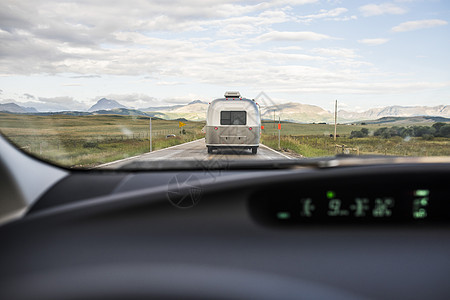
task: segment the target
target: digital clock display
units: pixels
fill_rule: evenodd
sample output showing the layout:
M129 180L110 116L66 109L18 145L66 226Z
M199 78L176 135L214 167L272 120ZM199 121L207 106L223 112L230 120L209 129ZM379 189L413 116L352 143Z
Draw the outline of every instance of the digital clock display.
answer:
M287 191L277 195L270 192L257 195L250 202L251 213L261 221L282 224L334 223L387 223L391 222L406 223L422 223L432 221L449 221L449 206L448 201L442 201L440 193L427 188L392 190L381 192L375 192L370 189L361 189L355 190L347 189L332 188L319 191L304 191L300 193L294 193Z

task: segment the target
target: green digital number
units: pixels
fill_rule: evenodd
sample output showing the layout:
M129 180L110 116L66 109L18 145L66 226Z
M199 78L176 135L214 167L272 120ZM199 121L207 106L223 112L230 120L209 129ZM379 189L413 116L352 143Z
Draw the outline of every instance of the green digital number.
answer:
M363 217L366 215L366 211L369 210L369 204L368 206L369 200L370 199L364 198L356 198L355 200L355 204L351 205L350 208L350 209L355 211L354 216L357 217Z
M394 204L394 200L391 198L376 198L375 201L375 206L372 212L373 216L376 217L390 217L392 214L391 208L392 208Z
M301 213L300 213L302 217L311 217L312 215L312 211L316 210L315 209L315 207L312 203L312 199L311 198L307 198L305 199L301 199L302 208Z
M327 213L330 216L346 216L348 215L348 211L343 209L341 209L341 200L339 199L330 199L329 202L328 207L329 209Z
M337 216L340 214L340 210L341 202L339 199L333 199L329 201L329 208L328 215L331 216Z
M428 190L423 189L419 190L415 190L414 192L414 196L418 198L413 199L413 208L412 215L414 219L423 219L427 217L427 208L429 204L429 197L430 191Z

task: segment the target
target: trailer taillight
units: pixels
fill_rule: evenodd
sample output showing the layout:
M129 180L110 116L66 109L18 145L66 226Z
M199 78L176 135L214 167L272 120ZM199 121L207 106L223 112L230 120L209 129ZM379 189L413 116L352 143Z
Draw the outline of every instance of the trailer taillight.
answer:
M249 127L249 130L252 130L252 127Z
M218 130L218 127L214 127L215 130Z

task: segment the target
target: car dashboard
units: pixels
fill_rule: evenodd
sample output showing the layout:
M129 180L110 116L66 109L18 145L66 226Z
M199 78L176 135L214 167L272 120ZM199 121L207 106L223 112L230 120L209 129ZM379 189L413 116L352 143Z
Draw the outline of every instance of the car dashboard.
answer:
M448 201L450 169L448 164L432 164L373 165L330 168L303 167L274 170L186 170L130 172L72 172L47 190L22 218L0 227L1 252L0 261L0 298L5 299L106 299L135 298L240 299L249 298L272 299L299 299L304 298L341 299L448 299L450 295L448 280L450 273L450 222Z

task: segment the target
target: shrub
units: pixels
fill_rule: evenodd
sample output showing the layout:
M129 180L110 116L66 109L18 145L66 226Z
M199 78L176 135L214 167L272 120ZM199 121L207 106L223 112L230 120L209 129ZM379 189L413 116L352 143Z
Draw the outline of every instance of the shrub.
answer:
M440 126L439 134L440 136L450 138L450 125L445 125L441 127Z
M425 135L434 135L435 132L435 128L427 126L415 126L413 127L414 131L414 136L419 137L421 137Z
M434 123L432 126L435 130L435 136L441 136L440 131L441 128L446 125L445 123L441 122L436 122L438 123Z
M388 127L383 127L378 129L374 132L374 136L381 136L386 132L387 128Z
M350 138L360 138L367 137L369 132L370 131L366 128L363 128L359 131L352 131L350 135Z
M394 126L390 128L383 127L375 131L374 136L380 136L385 139L397 136L404 137L402 138L409 137L423 137L425 134L429 139L429 136L436 136L436 127L442 128L448 125L446 125L441 127L437 126L420 126L402 127ZM442 136L440 132L439 130L439 135Z
M422 139L427 140L432 140L434 137L434 135L430 134L424 134L423 136L422 134Z

